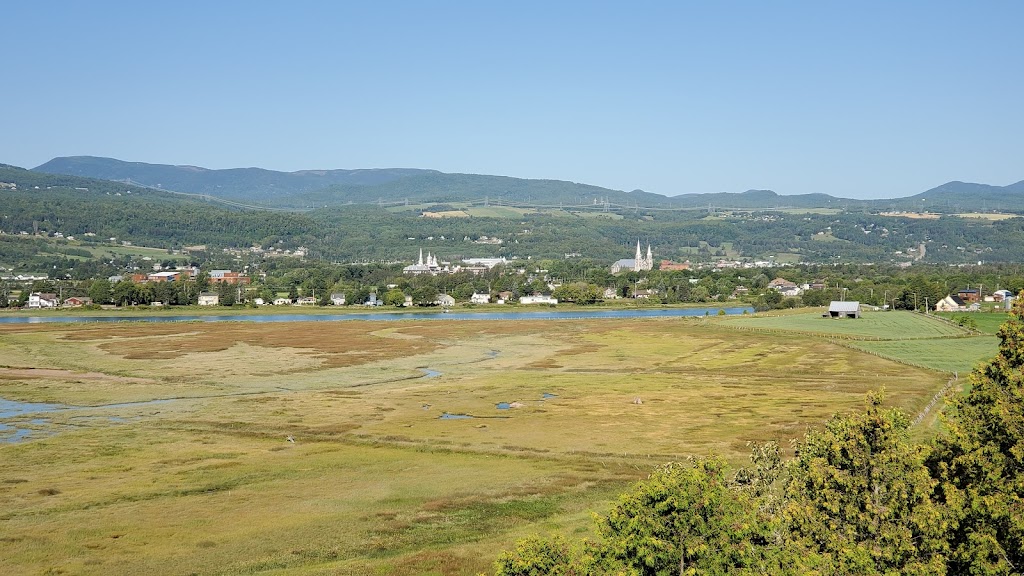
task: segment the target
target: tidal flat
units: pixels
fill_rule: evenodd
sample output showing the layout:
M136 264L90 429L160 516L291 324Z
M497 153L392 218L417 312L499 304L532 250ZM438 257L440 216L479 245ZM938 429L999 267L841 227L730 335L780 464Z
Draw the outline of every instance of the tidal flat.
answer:
M0 327L0 398L14 402L54 404L75 409L14 415L1 423L29 433L0 445L0 573L139 574L475 574L488 571L498 552L530 533L590 534L592 512L603 512L618 492L662 462L715 454L742 465L752 442L775 440L785 447L834 413L860 407L867 391L885 388L886 402L916 415L949 383L949 373L879 357L808 332L801 322L793 334L735 328L745 319L651 318L590 320L337 322L8 325ZM950 332L936 327L937 338L950 338Z

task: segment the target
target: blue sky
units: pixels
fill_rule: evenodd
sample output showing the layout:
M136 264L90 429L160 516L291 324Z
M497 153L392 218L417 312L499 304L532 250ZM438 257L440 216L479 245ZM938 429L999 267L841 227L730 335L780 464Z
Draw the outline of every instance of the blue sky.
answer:
M665 195L769 189L785 194L820 192L858 198L908 196L953 179L1003 185L1024 179L1024 2L445 2L15 2L3 9L5 25L0 41L6 85L0 92L3 115L0 162L32 168L58 155L96 155L136 161L222 168L257 166L272 169L407 167L575 181L624 190L641 189Z

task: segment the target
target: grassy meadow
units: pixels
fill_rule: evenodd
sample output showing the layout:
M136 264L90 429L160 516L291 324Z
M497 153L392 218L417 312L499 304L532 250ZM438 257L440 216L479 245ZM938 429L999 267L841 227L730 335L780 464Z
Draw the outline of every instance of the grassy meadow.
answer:
M889 360L849 345L883 345L880 334L935 335L901 342L975 341L950 323L895 312L848 322L799 316L670 319L344 322L0 325L0 399L52 403L80 408L4 418L3 424L31 431L27 438L0 445L0 574L475 574L488 570L497 553L529 533L589 534L592 511L601 512L628 483L645 476L654 465L695 455L720 454L736 464L745 461L748 441L778 440L784 447L835 412L860 407L866 391L885 387L888 402L916 415L949 380L941 368ZM948 350L947 357L982 354L982 345ZM838 329L867 340L840 340L822 336ZM922 354L907 348L890 356ZM442 419L444 413L472 418Z
M743 330L756 331L768 334L801 334L823 338L891 360L944 372L964 374L970 371L977 363L991 358L996 352L998 340L994 335L1000 324L1005 321L1007 315L999 313L972 313L968 315L978 323L978 331L967 330L950 321L950 315L926 315L903 311L865 311L860 319L839 319L823 318L820 312L797 311L746 318L728 318L720 320L723 325Z

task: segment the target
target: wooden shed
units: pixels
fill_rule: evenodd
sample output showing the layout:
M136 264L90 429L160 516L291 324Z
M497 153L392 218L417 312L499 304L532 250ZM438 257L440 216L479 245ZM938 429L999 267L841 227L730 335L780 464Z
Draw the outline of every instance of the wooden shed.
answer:
M829 309L828 316L832 318L860 318L861 314L861 307L859 301L831 301Z

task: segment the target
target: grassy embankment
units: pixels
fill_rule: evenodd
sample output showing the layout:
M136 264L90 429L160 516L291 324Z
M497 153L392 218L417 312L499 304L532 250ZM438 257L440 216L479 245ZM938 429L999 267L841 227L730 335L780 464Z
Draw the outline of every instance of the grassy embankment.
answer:
M591 510L601 511L620 489L661 462L715 452L742 463L748 441L779 440L783 446L833 413L859 406L866 391L885 385L890 402L916 414L947 383L945 374L872 356L822 337L795 315L773 318L478 322L423 321L254 324L228 323L0 326L0 398L85 405L178 398L169 402L30 415L3 422L34 430L38 437L0 447L0 524L0 573L66 572L92 574L182 573L353 574L474 574L487 569L498 551L530 532L589 533ZM923 329L912 314L893 314L895 324L872 328L873 315L861 322L817 320L854 330L915 334ZM960 335L954 326L925 318L942 339ZM440 420L441 413L474 415L472 419ZM519 402L519 408L497 410L497 402ZM423 368L442 373L423 378Z

